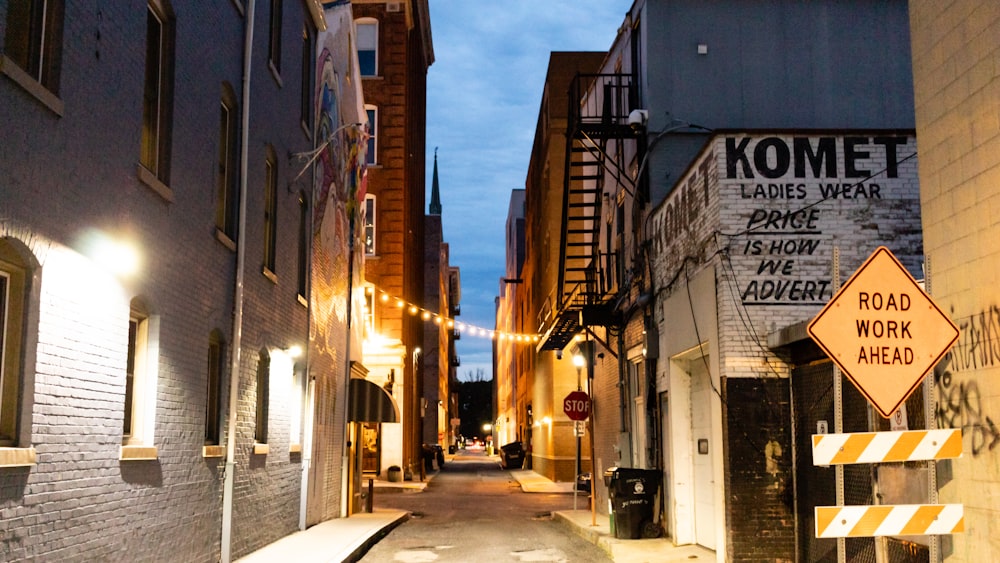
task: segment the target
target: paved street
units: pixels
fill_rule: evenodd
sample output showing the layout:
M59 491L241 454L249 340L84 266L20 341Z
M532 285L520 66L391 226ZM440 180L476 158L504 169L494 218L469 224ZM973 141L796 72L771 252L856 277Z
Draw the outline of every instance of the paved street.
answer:
M605 552L574 533L571 528L553 521L552 511L573 509L573 496L565 494L525 494L508 472L500 469L495 458L491 459L479 452L461 452L448 462L422 492L408 492L404 489L378 489L375 500L375 508L393 508L412 512L412 518L395 529L370 550L361 561L375 563L394 561L410 563L439 561L582 562L612 561Z

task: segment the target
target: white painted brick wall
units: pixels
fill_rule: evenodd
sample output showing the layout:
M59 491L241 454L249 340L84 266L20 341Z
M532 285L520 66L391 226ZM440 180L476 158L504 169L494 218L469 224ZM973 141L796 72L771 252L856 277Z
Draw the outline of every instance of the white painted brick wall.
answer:
M694 261L688 265L690 278L700 269L710 267L716 270L721 375L728 377L770 377L788 372L780 361L764 349L768 333L813 318L833 293L831 264L834 246L840 248L840 275L842 284L880 244L889 247L916 278L922 278L919 191L916 173L916 145L913 136L874 132L852 132L846 136L869 138L855 150L869 153L867 158L858 158L856 168L872 171L871 179L845 176L844 134L729 134L716 137L665 201L655 209L651 218L656 285L664 298L684 287L684 275L677 276L685 256ZM793 137L805 137L815 151L821 136L836 144L836 170L833 177L826 177L825 167L818 179L806 163L804 177L795 177ZM878 184L878 197L826 198L819 184L855 184L860 180L868 187L864 193L875 193L870 184ZM886 146L870 142L877 136L898 136L904 141L896 147L897 177L886 177ZM816 289L808 299L803 293L784 293L779 300L764 290L764 282L786 284L811 282ZM812 224L753 221L754 213L796 214L795 219L813 217ZM771 253L771 242L812 244L801 254ZM789 168L776 178L764 178L759 167L774 175L781 171L776 158L781 146L789 149ZM735 176L728 178L726 138L732 139ZM791 185L792 200L785 197L779 188L770 198L769 185ZM763 141L767 151L761 151L761 167L754 166L755 148ZM778 265L774 275L762 262L768 260L792 260ZM736 156L745 154L752 178L747 177ZM760 184L764 197L754 197ZM735 151L746 138L746 148ZM753 250L759 241L761 251Z

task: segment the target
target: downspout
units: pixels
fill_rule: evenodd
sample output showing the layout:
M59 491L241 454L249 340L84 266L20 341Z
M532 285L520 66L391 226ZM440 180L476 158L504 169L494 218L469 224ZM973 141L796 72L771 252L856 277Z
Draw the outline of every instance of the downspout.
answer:
M244 48L241 129L240 191L237 241L237 255L234 300L232 347L232 357L230 371L230 392L223 503L221 550L221 562L227 563L231 562L232 525L234 474L236 465L235 451L239 389L244 291L244 275L245 265L247 172L248 168L249 117L251 54L252 55L255 0L247 1L245 41Z

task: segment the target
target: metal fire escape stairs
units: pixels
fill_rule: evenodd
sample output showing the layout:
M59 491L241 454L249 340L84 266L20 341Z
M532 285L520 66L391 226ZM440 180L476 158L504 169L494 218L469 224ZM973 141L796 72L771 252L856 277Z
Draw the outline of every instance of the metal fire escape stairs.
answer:
M635 182L622 161L624 139L637 139L637 134L628 123L629 112L635 107L634 90L631 86L631 76L626 74L600 74L596 75L577 75L570 85L567 124L558 280L555 292L554 315L541 340L537 350L562 350L586 324L608 324L610 305L618 288L618 256L611 250L605 217L619 186L635 194ZM602 232L606 243L601 245Z

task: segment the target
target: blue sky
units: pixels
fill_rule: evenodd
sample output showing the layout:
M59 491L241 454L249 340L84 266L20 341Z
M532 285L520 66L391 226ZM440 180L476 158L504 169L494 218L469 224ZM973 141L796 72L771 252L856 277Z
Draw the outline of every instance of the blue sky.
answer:
M429 0L435 61L428 71L427 100L427 200L429 204L434 150L437 146L444 238L449 243L451 264L460 268L462 281L461 322L488 329L495 325L495 302L505 263L504 227L512 189L523 189L550 51L607 51L633 0L510 0L501 3L470 0ZM492 378L492 344L489 339L464 335L456 347L462 363L457 372L461 380L481 369L486 378Z

